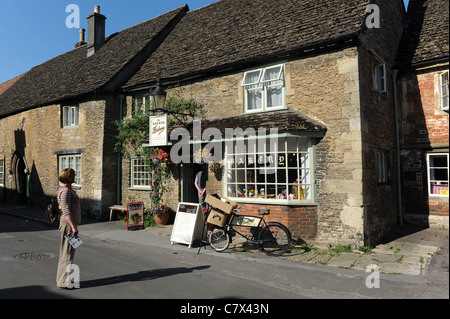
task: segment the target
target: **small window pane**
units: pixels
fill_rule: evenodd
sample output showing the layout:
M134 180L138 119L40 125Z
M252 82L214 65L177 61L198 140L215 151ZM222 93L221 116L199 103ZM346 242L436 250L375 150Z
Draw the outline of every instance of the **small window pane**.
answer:
M263 108L262 104L263 98L262 100L263 95L263 91L261 86L253 86L246 88L247 98L247 110L259 110Z
M151 175L145 162L144 159L140 158L133 158L131 162L132 164L132 170L131 187L145 188L149 188L150 181Z
M274 67L265 69L263 77L263 82L267 82L271 81L280 80L282 71L282 66L278 66Z
M261 70L256 70L254 71L246 72L244 76L244 79L242 84L243 86L252 85L258 84L260 80Z
M59 170L60 172L65 169L67 168L71 168L74 170L76 175L74 185L77 186L81 186L81 176L82 172L81 161L81 155L68 155L66 156L60 156L59 159Z

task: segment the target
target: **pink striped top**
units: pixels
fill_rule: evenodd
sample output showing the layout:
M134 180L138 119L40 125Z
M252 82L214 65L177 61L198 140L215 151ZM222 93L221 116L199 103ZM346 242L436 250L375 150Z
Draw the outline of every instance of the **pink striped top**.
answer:
M58 194L58 201L59 207L62 213L60 221L62 222L69 223L68 215L72 213L72 220L77 227L81 222L81 208L78 195L74 190L64 185L59 187Z

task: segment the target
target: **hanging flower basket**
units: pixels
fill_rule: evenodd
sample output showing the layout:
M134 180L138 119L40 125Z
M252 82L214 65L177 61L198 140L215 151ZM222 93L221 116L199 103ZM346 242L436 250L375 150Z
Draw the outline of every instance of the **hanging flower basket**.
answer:
M170 164L169 155L169 154L161 149L155 147L149 157L152 160L153 164L157 165L162 163L166 163Z
M212 153L206 148L202 148L204 149L198 149L197 152L194 153L194 159L196 163L208 163L210 162L212 157Z

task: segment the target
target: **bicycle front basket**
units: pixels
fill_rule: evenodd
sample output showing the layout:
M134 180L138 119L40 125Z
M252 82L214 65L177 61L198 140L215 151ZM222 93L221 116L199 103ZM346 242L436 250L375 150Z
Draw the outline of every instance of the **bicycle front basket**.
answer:
M244 227L258 227L260 223L261 219L260 217L250 216L235 216L231 223L231 225L235 226Z

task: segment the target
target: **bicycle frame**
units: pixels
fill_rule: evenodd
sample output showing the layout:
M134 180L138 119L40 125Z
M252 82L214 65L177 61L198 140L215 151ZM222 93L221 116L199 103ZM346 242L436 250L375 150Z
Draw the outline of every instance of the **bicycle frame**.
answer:
M255 237L258 233L259 230L267 226L264 216L259 217L250 215L239 215L233 212L233 215L229 224L223 228L228 232L232 230L239 234L249 242L253 244L261 244L262 242L255 239ZM233 227L235 226L240 227L255 228L255 233L254 231L250 237L240 232Z

